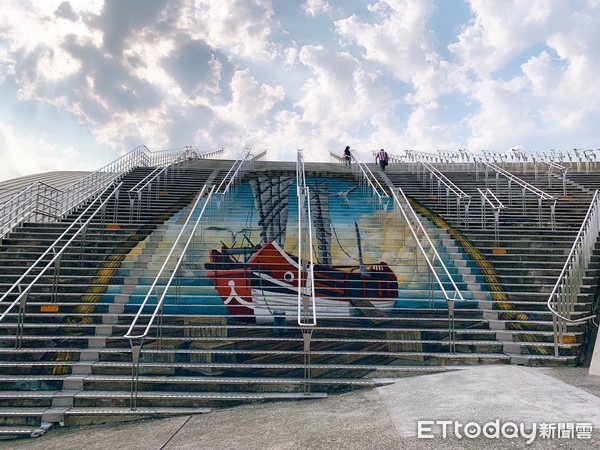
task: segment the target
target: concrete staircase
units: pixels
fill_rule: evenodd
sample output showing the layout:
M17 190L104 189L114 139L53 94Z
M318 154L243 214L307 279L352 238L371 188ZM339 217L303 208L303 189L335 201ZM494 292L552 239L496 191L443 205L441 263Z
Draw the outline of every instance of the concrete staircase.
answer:
M496 330L497 339L502 342L504 353L510 356L512 362L520 364L576 364L581 356L582 345L589 330L583 324L570 326L568 336L560 350L560 358L553 358L552 316L545 303L560 273L588 208L593 194L590 190L580 188L574 183L568 183L567 197L563 195L562 181L556 178L549 187L547 176L535 177L531 168L525 174L513 167L513 174L557 198L554 230L550 220L550 208L545 202L542 206L541 221L538 200L529 193L523 202L521 193L513 183L509 202L507 179L489 176L487 184L481 172L478 177L473 168L469 173L458 165L444 168L443 174L457 186L472 197L467 225L463 216L457 213L453 203L448 207L442 186L441 196L434 181L434 186L405 167L392 166L395 170L387 171L386 176L389 184L403 189L406 194L426 208L426 212L442 220L461 245L460 252L472 254L470 265L479 272L477 278L489 291L484 302L479 302L491 329ZM598 258L594 257L573 318L588 315L594 302L598 280ZM499 236L498 243L488 207L487 217L482 221L480 196L477 189L490 188L507 208L500 211Z
M130 343L123 337L188 215L198 213L189 209L204 184L218 185L232 165L232 161L198 160L179 165L158 188L144 194L140 204L130 202L126 192L153 170L139 167L124 178L118 201L109 206L106 223L94 223L88 229L85 242L68 250L61 263L58 288L53 298L53 273L37 284L27 303L21 348L15 348L18 313L14 309L0 325L0 436L36 436L55 424L70 425L209 412L211 408L272 400L320 398L330 393L372 386L392 377L443 371L447 366L484 363L575 364L584 329L580 326L569 329L574 343L562 346L560 359L551 357L551 322L544 301L559 272L582 217L589 193L575 193L558 208L556 231L537 225L533 204L524 217L517 208L502 213L501 248L507 251L498 253L491 230L482 230L475 207L468 228L460 225L410 172L392 170L380 178L390 186L401 186L416 202L415 207L465 298L456 308L454 352L450 349L448 309L438 289L432 285L422 262L391 206L383 211L370 201L371 195L342 164L306 164L306 176L311 189L319 191L332 223L330 238L332 265L359 266L355 221L360 229L363 266L389 265L399 281L398 296L393 308L384 311L361 297L335 307L320 309L308 352L306 341L294 315L287 311L258 316L233 316L206 274L209 251L260 243L263 218L258 216L252 183L279 177L290 179L289 209L284 250L293 255L298 232L295 222L295 163L253 162L235 190L223 198L213 199L178 279L178 285L164 307L160 340L155 331L142 346L136 409L131 408L132 357ZM77 213L57 223L24 223L3 240L0 255L0 292L5 292L69 225ZM480 184L472 174L446 173L470 193ZM581 312L589 311L593 298L592 277L589 289L582 295Z

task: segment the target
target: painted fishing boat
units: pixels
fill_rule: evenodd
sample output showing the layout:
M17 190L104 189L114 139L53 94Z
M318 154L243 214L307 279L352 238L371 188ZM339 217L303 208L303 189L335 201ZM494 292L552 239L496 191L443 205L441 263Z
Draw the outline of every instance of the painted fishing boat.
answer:
M211 279L219 295L231 314L238 316L252 317L258 322L272 322L274 316L284 314L292 317L297 315L299 289L306 295L306 262L283 250L287 227L289 190L294 178L282 176L262 176L250 180L261 238L260 244L254 245L243 229L236 233L231 232L233 244L229 247L223 243L220 250L214 249L209 250L209 261L205 264L206 276ZM398 294L398 282L395 274L385 262L368 265L363 264L359 226L355 223L358 254L357 265L336 265L332 263L331 246L332 228L329 211L329 197L343 199L343 207L349 207L347 195L354 190L355 186L343 192L332 193L328 189L318 188L311 191L316 236L318 264L313 267L316 312L318 316L338 317L353 315L357 305L386 310L394 307ZM235 235L244 233L245 246L235 246ZM228 229L215 226L211 229ZM298 284L298 273L301 278Z
M210 262L206 263L207 275L213 282L217 291L228 309L233 315L255 317L257 322L271 322L274 315L285 314L293 317L297 314L298 294L298 273L303 264L297 257L284 251L276 241L271 241L256 250L246 262L236 260L234 256L240 249L223 247L220 251L214 249L210 251ZM384 261L370 266L354 265L333 265L315 264L313 270L314 276L315 302L318 316L327 316L331 317L352 315L355 301L369 301L371 305L380 309L389 310L394 306L398 295L398 282L395 274ZM306 273L301 271L300 290L306 288Z

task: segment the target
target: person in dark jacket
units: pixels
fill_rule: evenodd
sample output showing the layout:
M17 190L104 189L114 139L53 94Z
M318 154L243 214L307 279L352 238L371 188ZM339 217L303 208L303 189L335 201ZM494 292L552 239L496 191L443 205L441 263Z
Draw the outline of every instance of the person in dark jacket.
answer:
M351 154L350 147L348 146L345 147L343 155L344 159L344 163L347 167L351 167Z

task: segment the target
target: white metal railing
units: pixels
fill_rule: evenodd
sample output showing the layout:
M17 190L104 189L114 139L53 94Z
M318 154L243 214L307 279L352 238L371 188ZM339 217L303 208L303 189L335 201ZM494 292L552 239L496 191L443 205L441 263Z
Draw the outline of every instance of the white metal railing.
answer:
M146 160L145 153L146 147L142 146L133 150L109 164L65 188L61 192L55 199L61 206L60 210L55 211L44 208L40 210L35 207L39 204L37 195L33 196L17 194L7 202L0 206L0 237L4 236L17 225L28 220L34 221L55 220L68 213L87 199L92 198L105 188L110 185L134 167L145 164Z
M427 162L433 162L437 163L441 162L440 155L436 154L408 149L410 150L405 150L406 155L408 162L415 164L416 163L424 161Z
M541 226L543 218L542 208L542 204L545 200L549 204L550 210L550 221L552 230L555 230L555 214L557 199L551 195L502 168L496 164L485 161L480 157L478 163L485 167L485 178L486 188L488 185L488 175L491 170L496 173L496 190L499 190L499 176L506 178L508 183L507 195L508 194L509 205L512 204L512 182L521 188L523 215L526 215L526 193L528 192L534 195L538 201L538 219ZM479 170L477 165L477 180L479 176Z
M454 316L455 301L464 301L464 297L457 286L452 276L427 233L425 228L401 188L397 188L401 201L397 196L395 191L392 191L393 198L396 205L400 211L412 235L416 245L423 256L429 269L429 274L434 278L437 285L444 296L448 308L449 324L449 340L450 352L454 353L456 340ZM428 247L428 251L423 247L422 238ZM445 284L449 284L450 289L446 289ZM441 277L447 279L446 283L439 277Z
M352 148L351 152L352 158L355 162L352 168L353 173L359 179L359 185L368 186L371 188L373 198L377 200L380 207L386 208L390 198L368 166L361 160L356 151Z
M195 235L201 220L215 190L215 186L212 186L188 236L178 257L175 251L179 248L184 239L184 234L189 230L188 226L200 202L207 190L206 184L200 192L189 214L141 304L124 337L125 339L129 339L132 351L132 372L130 406L132 410L137 409L137 398L139 374L139 358L146 338L158 318L157 329L157 348L161 347L163 307L165 300L173 281L181 266L187 251ZM138 324L147 305L154 307L146 325ZM165 285L161 285L163 293L159 293L158 288L160 282L169 270L171 273ZM149 305L150 299L154 296L157 300L156 305ZM141 332L134 332L137 327L143 328Z
M47 220L55 220L60 217L62 209L61 200L65 191L53 187L43 182L35 182L16 194L4 204L0 206L0 215L2 215L0 223L0 238L7 234L16 225L28 219L33 221L40 222Z
M306 183L303 152L300 148L297 152L296 174L297 182L298 226L298 267L297 284L298 288L297 301L297 322L300 328L303 338L304 393L310 393L311 369L311 341L313 332L317 324L315 288L314 283L314 267L310 191ZM303 258L303 241L308 242L308 257ZM304 278L304 287L301 285Z
M215 157L223 154L224 150L224 148L215 149L207 150L202 152L198 151L196 147L191 147L191 148L190 152L194 152L196 160L197 159L211 159Z
M431 153L409 149L405 151L408 171L414 173L418 173L418 168L421 163L428 163L443 164L448 169L456 164L461 157L460 151L455 152L451 151L438 150L437 153Z
M431 164L426 162L419 162L419 165L423 168L422 172L424 187L426 187L426 179L425 172L429 172L430 188L430 193L433 194L434 178L437 183L437 191L438 203L441 196L442 185L445 189L447 213L448 215L450 212L450 197L453 196L456 202L456 218L460 223L461 215L461 205L463 210L463 219L465 228L468 228L469 218L469 208L471 201L471 196L464 192L435 167ZM417 176L420 174L417 170Z
M298 279L298 325L314 327L317 323L314 285L314 270L313 247L310 190L306 184L304 164L304 159L302 150L298 150L297 155L297 188L298 210L298 246L299 256ZM308 243L308 258L302 258L303 242ZM302 280L305 279L305 287L302 289Z
M108 202L118 197L121 184L120 184L101 202L102 195L114 186L107 187L98 197L87 206L84 210L20 277L0 298L0 303L4 302L10 295L18 295L4 311L0 317L1 322L18 303L19 308L15 347L20 348L21 344L27 301L32 289L51 267L54 267L54 276L52 288L52 303L56 300L62 255L73 241L80 236L82 249L88 225L100 214L103 222ZM66 239L67 234L79 225L72 236L58 249L60 242ZM23 285L25 279L31 276L39 268L36 276L27 285ZM51 259L44 264L44 259L52 253ZM88 218L84 220L85 216L92 211Z
M461 154L459 151L453 150L446 150L438 149L437 151L440 157L442 163L447 165L451 165L457 162L461 159Z
M92 198L136 167L145 166L164 166L195 158L200 159L212 157L222 153L223 149L209 151L201 153L194 147L189 146L180 148L151 152L146 146L142 145L132 150L114 161L63 189L50 192L45 188L41 190L42 185L38 183L25 189L0 206L0 239L16 226L25 221L50 221L57 220L69 213L84 202Z
M597 158L596 154L593 149L582 149L574 148L571 153L567 151L567 157L569 158L569 162L573 160L572 154L574 155L577 171L580 172L582 171L582 166L585 165L585 169L586 173L589 173L592 165L596 166Z
M130 211L129 218L129 223L132 223L134 217L139 220L141 214L142 198L144 190L148 189L149 193L148 198L148 202L150 201L152 186L155 181L158 189L160 184L160 177L167 169L167 167L156 167L155 169L142 179L133 187L127 192L129 201L129 207ZM137 208L135 207L137 202Z
M563 196L567 196L566 179L569 168L566 167L553 161L540 158L540 163L547 165L548 185L549 189L553 188L552 187L552 182L554 170L556 170L562 174ZM534 158L534 171L535 179L538 180L538 167L536 162Z
M495 243L496 247L499 247L499 218L500 210L505 209L505 206L489 188L483 189L477 188L481 198L481 229L486 229L486 214L486 207L490 206L493 212L494 223L494 227Z
M594 319L597 315L592 315L576 319L571 319L571 315L575 312L575 308L577 304L577 298L583 284L584 278L591 259L600 230L600 192L596 190L586 215L559 277L547 301L547 306L553 316L554 349L555 356L559 357L559 345L564 344L564 336L567 332L567 325L581 323Z
M260 160L267 155L267 149L263 149L263 150L256 154L249 154L248 161L251 162L258 161Z
M240 155L234 162L223 179L220 183L215 190L215 193L224 197L229 191L232 186L241 178L245 164L251 153L252 148L245 148Z
M344 160L343 156L341 156L334 152L330 150L329 151L330 156L336 160L336 161L340 163L344 163L345 160Z

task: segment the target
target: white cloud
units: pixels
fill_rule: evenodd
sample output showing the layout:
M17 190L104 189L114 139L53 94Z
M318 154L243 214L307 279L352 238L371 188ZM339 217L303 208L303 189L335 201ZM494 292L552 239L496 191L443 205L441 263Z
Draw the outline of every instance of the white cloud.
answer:
M366 22L354 15L346 19L339 20L335 23L339 33L351 43L355 43L364 49L366 59L380 63L395 76L406 83L412 82L416 75L429 67L431 61L437 60L432 43L432 34L425 25L433 9L432 0L391 0L386 2L381 1L370 5L370 9L377 14L375 22Z
M564 22L569 13L569 2L559 1L550 3L546 0L511 0L500 2L489 0L469 0L474 14L474 19L462 29L457 42L449 46L450 50L456 54L464 67L472 70L480 76L485 77L502 68L512 58L518 55L524 50L544 40L558 30L569 26Z
M600 67L600 51L597 41L597 25L600 21L600 10L584 8L579 2L512 1L509 5L488 1L474 0L470 3L476 15L474 21L463 29L458 43L450 47L461 59L462 66L478 73L479 80L473 85L471 96L479 106L471 115L469 122L471 129L470 145L479 148L505 147L516 140L540 151L557 145L578 146L577 141L591 143L597 135L590 125L590 118L600 114L600 93L594 88L596 75ZM506 81L495 79L494 73L505 66L510 61L534 46L544 48L521 65L519 71Z
M12 115L22 115L5 136L13 136L13 146L38 142L27 129L27 107L7 112L8 105L31 105L30 110L49 110L71 115L100 143L116 148L145 144L154 149L192 144L202 147L230 146L236 156L244 146L271 148L270 157L293 160L299 146L312 158L327 159L327 150L351 145L368 158L373 147L422 149L464 147L493 149L518 144L545 148L560 143L573 147L597 141L596 121L600 115L600 93L595 83L600 67L600 49L596 37L600 14L599 1L470 0L472 16L455 18L458 31L453 35L430 28L440 18L441 0L382 0L369 3L334 0L307 0L294 4L275 3L270 0L139 0L121 1L49 0L42 2L11 0L4 2L0 24L0 91L11 100L0 107L0 120L9 125ZM43 136L44 145L53 145L52 130L44 127L43 117L37 117L35 136ZM56 108L34 108L37 103ZM449 45L450 52L435 51Z
M258 83L247 70L239 70L234 73L231 81L232 101L222 110L222 119L237 122L238 126L251 128L254 126L268 125L268 113L270 113L278 102L284 99L285 94L282 86L273 86Z
M12 178L27 174L59 170L94 170L100 167L97 160L92 163L83 159L81 154L71 146L65 147L60 147L32 134L19 135L10 124L0 123L0 161L0 180Z
M311 16L315 16L326 13L331 11L331 7L326 0L307 0L302 7L306 14Z
M276 49L268 39L271 32L277 24L270 1L264 0L221 0L217 2L210 0L187 0L179 20L179 25L193 37L204 41L212 47L225 49L234 55L250 59L270 59L275 57Z
M535 127L532 121L534 117L530 116L531 111L527 106L527 98L521 94L521 86L516 86L512 83L504 83L493 81L484 81L477 84L473 95L481 105L477 113L468 120L471 131L471 135L468 141L468 148L477 151L484 149L492 150L509 148L517 143L522 141L535 131Z

